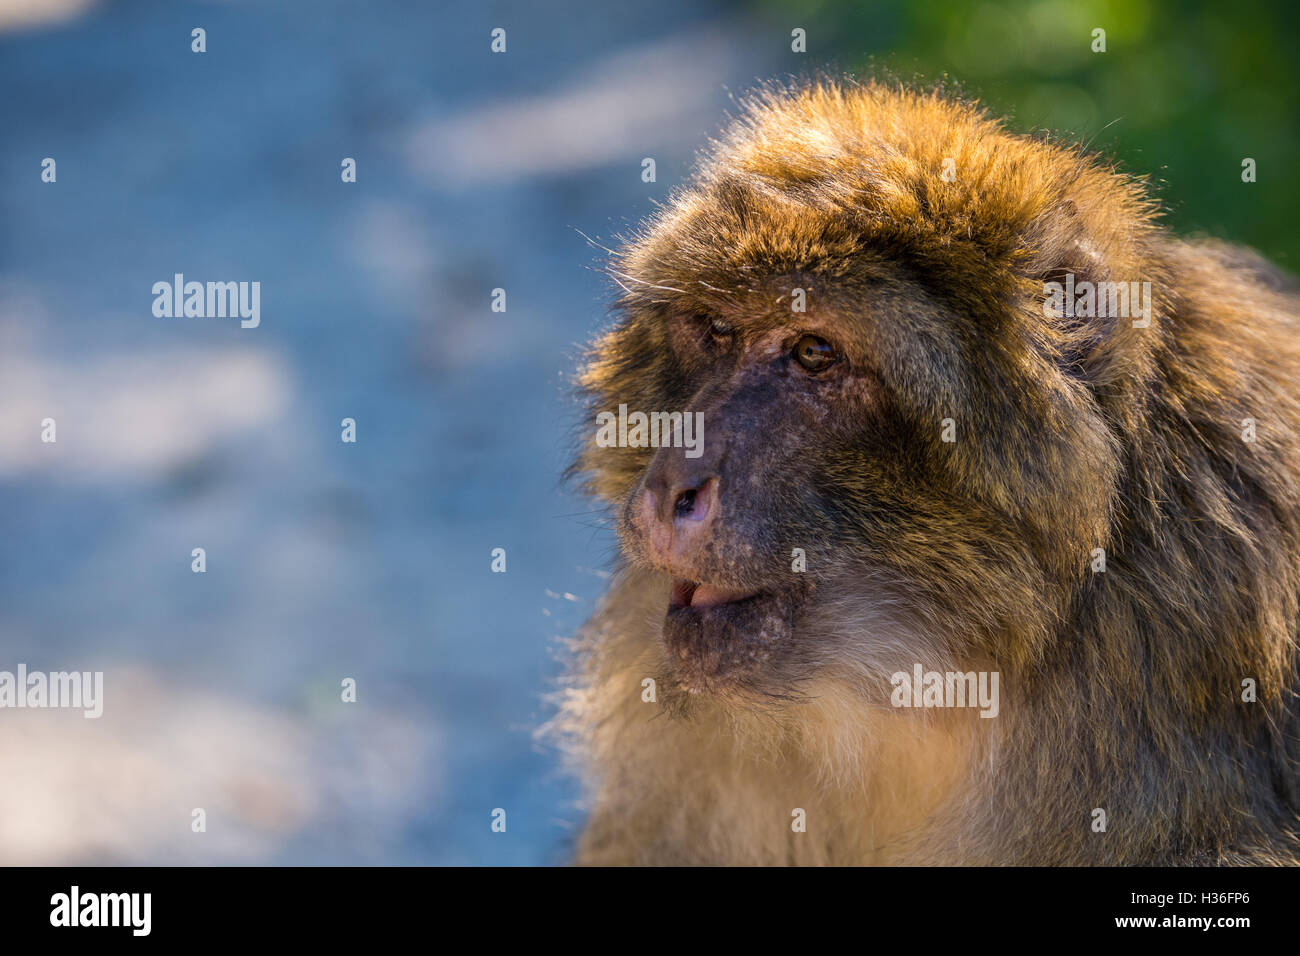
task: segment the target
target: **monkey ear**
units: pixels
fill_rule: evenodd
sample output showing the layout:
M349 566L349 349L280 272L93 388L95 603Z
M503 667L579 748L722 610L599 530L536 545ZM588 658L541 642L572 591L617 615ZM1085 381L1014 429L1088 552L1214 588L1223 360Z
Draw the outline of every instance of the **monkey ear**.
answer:
M1111 267L1100 240L1092 234L1073 199L1066 198L1052 206L1036 218L1025 233L1024 242L1029 254L1024 266L1029 278L1036 283L1035 303L1041 309L1048 297L1049 284L1055 283L1058 289L1065 288L1071 274L1074 282L1068 284L1072 289L1087 281L1095 290L1099 283L1110 281ZM1103 316L1079 317L1068 315L1052 319L1062 369L1072 375L1088 378L1100 370L1096 367L1105 346L1114 332L1115 318Z
M1024 235L1024 241L1030 253L1026 268L1036 278L1047 281L1051 275L1073 272L1077 281L1106 281L1109 271L1105 258L1097 242L1090 236L1076 203L1072 198L1065 198L1035 218Z

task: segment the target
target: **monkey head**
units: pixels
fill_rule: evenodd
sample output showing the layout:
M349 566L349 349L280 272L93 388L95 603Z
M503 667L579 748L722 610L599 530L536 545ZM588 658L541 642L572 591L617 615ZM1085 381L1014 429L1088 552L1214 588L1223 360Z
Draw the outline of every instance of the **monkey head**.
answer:
M939 96L824 83L756 98L683 189L617 253L610 272L623 290L618 324L596 342L581 381L593 408L694 413L703 424L700 448L589 445L578 463L596 494L613 504L625 561L665 592L661 637L665 668L690 693L789 695L808 679L831 670L848 680L871 681L916 661L1033 659L1052 638L1082 585L1090 553L1109 542L1126 423L1141 414L1135 391L1152 365L1151 342L1118 320L1052 318L1044 311L1044 280L1067 272L1095 280L1152 278L1145 249L1151 211L1134 183L1076 152L1006 132L977 109Z

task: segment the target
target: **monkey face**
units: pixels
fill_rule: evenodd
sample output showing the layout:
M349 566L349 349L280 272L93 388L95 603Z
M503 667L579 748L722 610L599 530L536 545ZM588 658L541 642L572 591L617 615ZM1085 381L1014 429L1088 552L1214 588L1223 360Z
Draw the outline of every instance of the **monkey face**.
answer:
M712 316L669 316L664 327L669 347L691 393L685 409L699 424L696 448L665 444L658 448L625 502L619 528L626 554L671 577L671 591L662 634L682 686L696 691L750 678L791 640L799 610L814 588L790 556L799 545L790 541L793 530L819 519L825 508L816 491L816 446L831 439L835 423L830 403L844 399L850 374L834 343L818 334L815 327L742 327Z
M629 481L620 491L618 528L624 553L632 564L661 573L670 580L661 634L668 665L681 688L693 693L749 691L784 697L831 658L872 661L883 675L935 654L919 620L939 617L942 556L923 557L918 542L962 549L973 529L992 538L1000 532L995 520L968 503L954 509L951 485L925 452L930 442L916 431L879 363L889 340L863 314L888 322L909 318L904 307L941 309L879 264L861 271L858 282L832 287L815 275L792 273L753 278L758 294L686 309L652 309L634 315L603 344L637 371L612 397L627 398L643 408L681 409L699 422L695 446L661 441L655 449L607 449L606 465L625 462ZM795 313L789 307L812 289L818 303Z

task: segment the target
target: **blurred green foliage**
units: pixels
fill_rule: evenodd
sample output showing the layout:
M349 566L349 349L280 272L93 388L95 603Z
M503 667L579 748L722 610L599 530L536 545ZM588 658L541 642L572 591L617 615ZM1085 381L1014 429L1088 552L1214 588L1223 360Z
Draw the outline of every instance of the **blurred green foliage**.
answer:
M789 53L790 72L801 75L829 66L864 77L884 76L927 85L943 80L980 99L1020 130L1047 129L1111 155L1128 171L1147 176L1167 209L1167 224L1182 233L1211 235L1251 245L1293 273L1300 272L1300 236L1294 220L1300 194L1297 175L1300 4L1297 0L1206 2L1163 0L1002 0L923 0L894 4L857 0L755 0L764 18L787 33L796 26L807 29L808 55ZM1257 183L1242 183L1242 160L1249 156L1257 161ZM1092 52L1093 29L1105 29L1106 52Z

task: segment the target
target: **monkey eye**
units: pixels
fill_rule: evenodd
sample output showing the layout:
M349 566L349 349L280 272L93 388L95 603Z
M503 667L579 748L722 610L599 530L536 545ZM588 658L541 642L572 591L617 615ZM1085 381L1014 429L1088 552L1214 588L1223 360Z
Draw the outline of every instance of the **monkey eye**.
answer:
M806 334L800 338L793 348L791 355L806 370L814 373L822 371L832 365L838 360L838 356L833 347L825 340L810 334Z
M731 325L718 319L713 319L709 325L709 334L716 340L729 340L734 333L734 327Z

